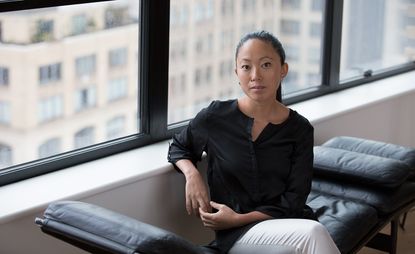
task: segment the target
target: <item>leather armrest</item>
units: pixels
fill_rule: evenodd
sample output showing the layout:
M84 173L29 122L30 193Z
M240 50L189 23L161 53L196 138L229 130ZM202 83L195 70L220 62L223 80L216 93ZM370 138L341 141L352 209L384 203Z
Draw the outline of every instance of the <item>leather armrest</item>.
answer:
M330 147L320 146L314 146L314 170L315 174L321 177L338 179L347 182L352 182L389 188L399 187L408 177L410 172L409 167L404 163L398 160L350 151Z
M69 238L71 244L75 240L91 245L97 246L111 253L144 253L148 254L167 253L202 254L203 251L183 238L175 234L115 212L95 205L76 201L59 201L50 204L44 213L45 218L35 221L42 226L42 230L51 232L53 236L60 235L64 235L60 238Z

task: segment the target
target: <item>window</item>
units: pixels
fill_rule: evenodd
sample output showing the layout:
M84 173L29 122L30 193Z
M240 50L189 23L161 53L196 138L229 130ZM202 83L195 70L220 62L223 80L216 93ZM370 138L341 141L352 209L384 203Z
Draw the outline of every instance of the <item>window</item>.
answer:
M75 96L75 110L78 111L84 110L95 106L96 104L96 88L92 86L93 87L84 88L77 90Z
M234 72L234 50L240 36L249 31L267 29L277 35L286 48L290 71L283 83L284 103L288 104L415 69L414 18L410 11L413 4L409 1L346 0L342 1L316 0L285 1L281 0L226 0L220 1L204 0L182 1L120 0L112 1L80 0L78 5L66 6L67 1L17 1L12 4L0 3L0 8L6 6L11 11L0 13L0 56L0 67L8 69L8 83L14 89L1 89L0 100L8 102L6 113L9 122L14 120L11 109L23 97L26 103L19 116L25 124L18 129L28 134L36 131L39 139L46 142L52 135L61 139L60 152L66 156L53 156L38 163L22 154L38 154L40 144L25 145L18 139L8 140L16 130L12 123L1 130L0 143L8 147L7 170L0 170L0 185L73 165L169 138L200 110L213 99L227 99L239 97L241 93ZM116 142L110 140L121 128L121 120L111 120L124 115L124 128ZM24 148L23 152L12 158L13 147L6 144ZM87 112L76 114L77 95L79 108L88 108ZM123 48L127 50L125 58L121 50L110 57L110 51ZM39 86L43 84L59 81L59 86ZM25 77L25 82L16 82L13 77ZM369 26L375 36L364 35ZM35 9L42 4L52 8ZM72 150L87 145L88 149ZM12 172L25 171L19 176ZM45 67L59 63L59 67ZM50 133L51 128L60 132ZM20 52L14 51L17 44ZM282 3L288 11L282 10Z
M47 65L39 67L39 82L41 85L46 84L51 82L55 82L60 80L61 78L61 63L55 63L53 64Z
M0 124L9 124L10 122L10 106L9 102L0 101Z
M57 154L61 152L61 140L58 138L53 138L46 141L39 146L38 153L39 158L43 158L51 156Z
M310 25L310 36L316 38L320 38L322 35L322 30L321 32L322 26L321 28L322 24L321 23L313 22Z
M0 167L3 168L7 167L12 165L12 150L10 146L3 144L0 143Z
M394 66L411 62L415 59L415 44L413 28L415 24L415 20L410 21L411 25L401 21L412 15L403 5L400 1L389 1L381 0L377 1L345 0L342 36L340 79L343 81L370 76L388 69ZM404 4L409 8L410 4Z
M86 33L88 28L88 23L87 16L84 14L80 14L72 17L72 26L73 32L71 32L75 35ZM92 26L92 23L91 24Z
M9 85L9 72L8 68L4 67L0 67L0 88L1 86L5 86Z
M283 20L285 19L281 20L281 31L283 34L290 35L299 35L300 31L300 23L299 21L291 20Z
M110 80L108 84L108 101L113 101L126 97L128 93L128 83L126 78L124 77L120 78L118 78Z
M0 1L0 9L4 10L16 6L15 10L0 13L2 40L0 44L0 98L0 144L11 144L19 148L19 156L15 156L7 165L18 170L29 168L23 175L31 176L79 163L87 158L98 158L107 154L131 149L146 142L140 138L143 134L140 125L142 114L140 99L142 95L140 72L141 55L140 42L140 16L141 0L128 0L106 1L83 0L74 5L65 5L68 1L21 1L5 4ZM99 145L109 141L106 134L107 121L113 117L115 112L119 115L125 115L124 128L120 138L126 138L123 143ZM75 148L75 133L86 127L95 127L93 138L88 138L81 131ZM29 138L34 136L41 142L30 142L15 133L25 133ZM7 173L0 164L0 185L4 185L2 175ZM74 152L74 149L87 145L98 145L98 146ZM39 155L41 158L50 157L40 163L31 161ZM108 98L112 100L122 99L122 103L108 103ZM33 8L40 4L47 5L54 8ZM130 54L134 57L134 61L129 61ZM3 88L10 85L13 89ZM63 160L60 153L65 153Z
M76 58L75 62L76 68L76 74L78 78L87 77L91 76L95 73L96 69L96 58L95 54L91 54L93 55L89 55Z
M302 0L282 0L281 5L282 3L282 9L287 9L296 10L300 9Z
M127 48L119 48L111 50L110 49L109 56L109 66L112 68L117 67L121 67L126 65L127 61Z
M54 21L52 20L38 20L36 24L36 28L34 33L32 37L32 42L35 43L39 42L50 41L54 39L54 34L53 36L54 28Z
M118 138L124 135L125 131L125 124L126 118L123 116L116 116L107 122L106 128L107 130L107 139L109 140L113 139Z
M94 142L95 136L94 138L95 132L94 127L87 127L85 128L84 128L75 133L74 140L74 147L75 149L85 147L94 144Z
M63 97L59 95L55 95L57 96L53 96L43 99L41 99L38 104L38 118L40 123L52 120L61 117L63 114Z

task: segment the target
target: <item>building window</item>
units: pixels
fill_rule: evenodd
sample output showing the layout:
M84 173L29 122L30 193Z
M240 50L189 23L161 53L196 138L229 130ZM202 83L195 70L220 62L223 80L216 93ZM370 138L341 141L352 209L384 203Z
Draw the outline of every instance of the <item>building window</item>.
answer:
M299 0L282 0L281 5L282 3L282 9L299 10L301 6L301 1Z
M36 26L35 32L32 37L32 42L36 43L38 42L49 41L54 39L53 33L54 31L54 21L52 20L38 20Z
M106 9L105 14L105 28L113 28L125 25L129 23L130 19L130 17L128 13L128 7L119 7L111 6Z
M83 88L76 91L75 98L75 109L76 111L80 111L96 106L96 88L94 87L86 87L88 88Z
M75 60L76 70L76 74L78 78L86 77L90 77L91 76L95 73L96 69L96 57L94 53L93 55L91 55L80 57Z
M0 101L0 124L9 124L10 122L10 106L9 102Z
M61 78L61 63L55 63L53 64L47 65L39 67L39 82L41 85L46 84L51 82L55 82L60 80Z
M123 77L121 78L113 79L109 81L108 86L108 92L107 97L108 95L108 101L114 101L122 98L127 97L128 93L128 85L127 78Z
M126 65L127 61L127 48L118 48L109 51L109 65L111 68L116 67L121 67Z
M40 100L38 104L38 117L40 123L48 121L61 117L63 114L63 97L59 95L55 95L57 96L53 96Z
M87 28L88 24L87 16L84 14L80 14L72 17L72 33L75 35L85 33L87 32Z
M0 67L0 86L5 86L9 85L9 72L8 68L4 67Z
M321 59L321 52L320 48L309 48L308 53L308 59L310 64L319 64Z
M285 45L286 59L288 62L291 61L299 61L300 59L300 50L299 46L295 45Z
M10 146L3 144L0 143L0 171L2 167L3 168L4 168L12 165L12 150Z
M39 158L43 158L51 156L57 154L61 152L61 140L58 138L54 138L50 139L41 144L38 149L38 154Z
M125 134L125 130L126 120L124 116L117 116L108 121L106 126L107 128L107 139L109 140L117 138L122 136Z
M74 148L76 149L88 146L94 144L94 131L94 127L86 127L75 133L74 140Z
M295 20L288 20L285 19L281 20L281 30L283 34L288 35L299 35L300 33L300 22Z
M322 25L321 23L313 22L310 25L310 36L314 38L320 38L322 35Z

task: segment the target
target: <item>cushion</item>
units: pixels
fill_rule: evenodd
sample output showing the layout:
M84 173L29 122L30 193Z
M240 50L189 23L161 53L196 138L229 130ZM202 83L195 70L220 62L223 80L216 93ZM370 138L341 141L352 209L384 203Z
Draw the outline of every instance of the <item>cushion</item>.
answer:
M46 230L50 226L53 233L59 233L84 242L103 245L103 249L108 249L117 253L144 253L148 254L165 253L196 254L201 254L204 252L198 246L194 245L178 235L120 214L95 205L76 201L59 201L50 204L44 213L43 226Z
M314 171L316 175L327 178L338 179L345 181L381 187L392 188L398 187L400 185L408 178L410 170L406 164L398 160L350 151L324 146L314 146Z
M312 190L325 193L336 196L340 199L346 199L355 201L369 205L377 209L380 215L386 215L399 210L407 204L415 201L415 182L409 181L405 182L397 188L393 189L379 188L375 188L365 185L342 182L344 181L329 180L322 178L314 177L312 183Z
M341 253L350 253L351 250L360 244L361 240L375 227L378 221L376 210L368 205L355 202L348 200L342 200L337 197L313 191L308 195L307 203L314 211L318 217L318 219L327 229L339 249Z
M410 173L410 177L413 178L415 177L415 149L413 148L398 145L371 140L353 137L343 136L338 136L340 137L335 137L322 144L322 146L337 148L351 151L383 157L388 158L399 160L407 164L411 169Z

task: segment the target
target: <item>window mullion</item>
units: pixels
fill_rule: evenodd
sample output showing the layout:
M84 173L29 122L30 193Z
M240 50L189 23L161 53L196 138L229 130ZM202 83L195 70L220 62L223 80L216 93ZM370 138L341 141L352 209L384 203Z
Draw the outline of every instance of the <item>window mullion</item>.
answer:
M343 0L337 0L335 1L326 1L325 34L324 33L325 38L323 70L323 86L326 86L329 90L333 90L339 88L339 74L340 68L341 50L342 28L343 6Z
M143 56L142 73L146 75L143 80L145 100L146 104L143 109L145 116L141 119L146 119L144 123L147 128L153 142L165 139L167 134L167 120L168 80L168 65L169 43L169 19L170 1L160 0L142 0L143 8L148 8L146 21L148 22L144 29L148 29L142 35L143 50L142 51L145 55Z

